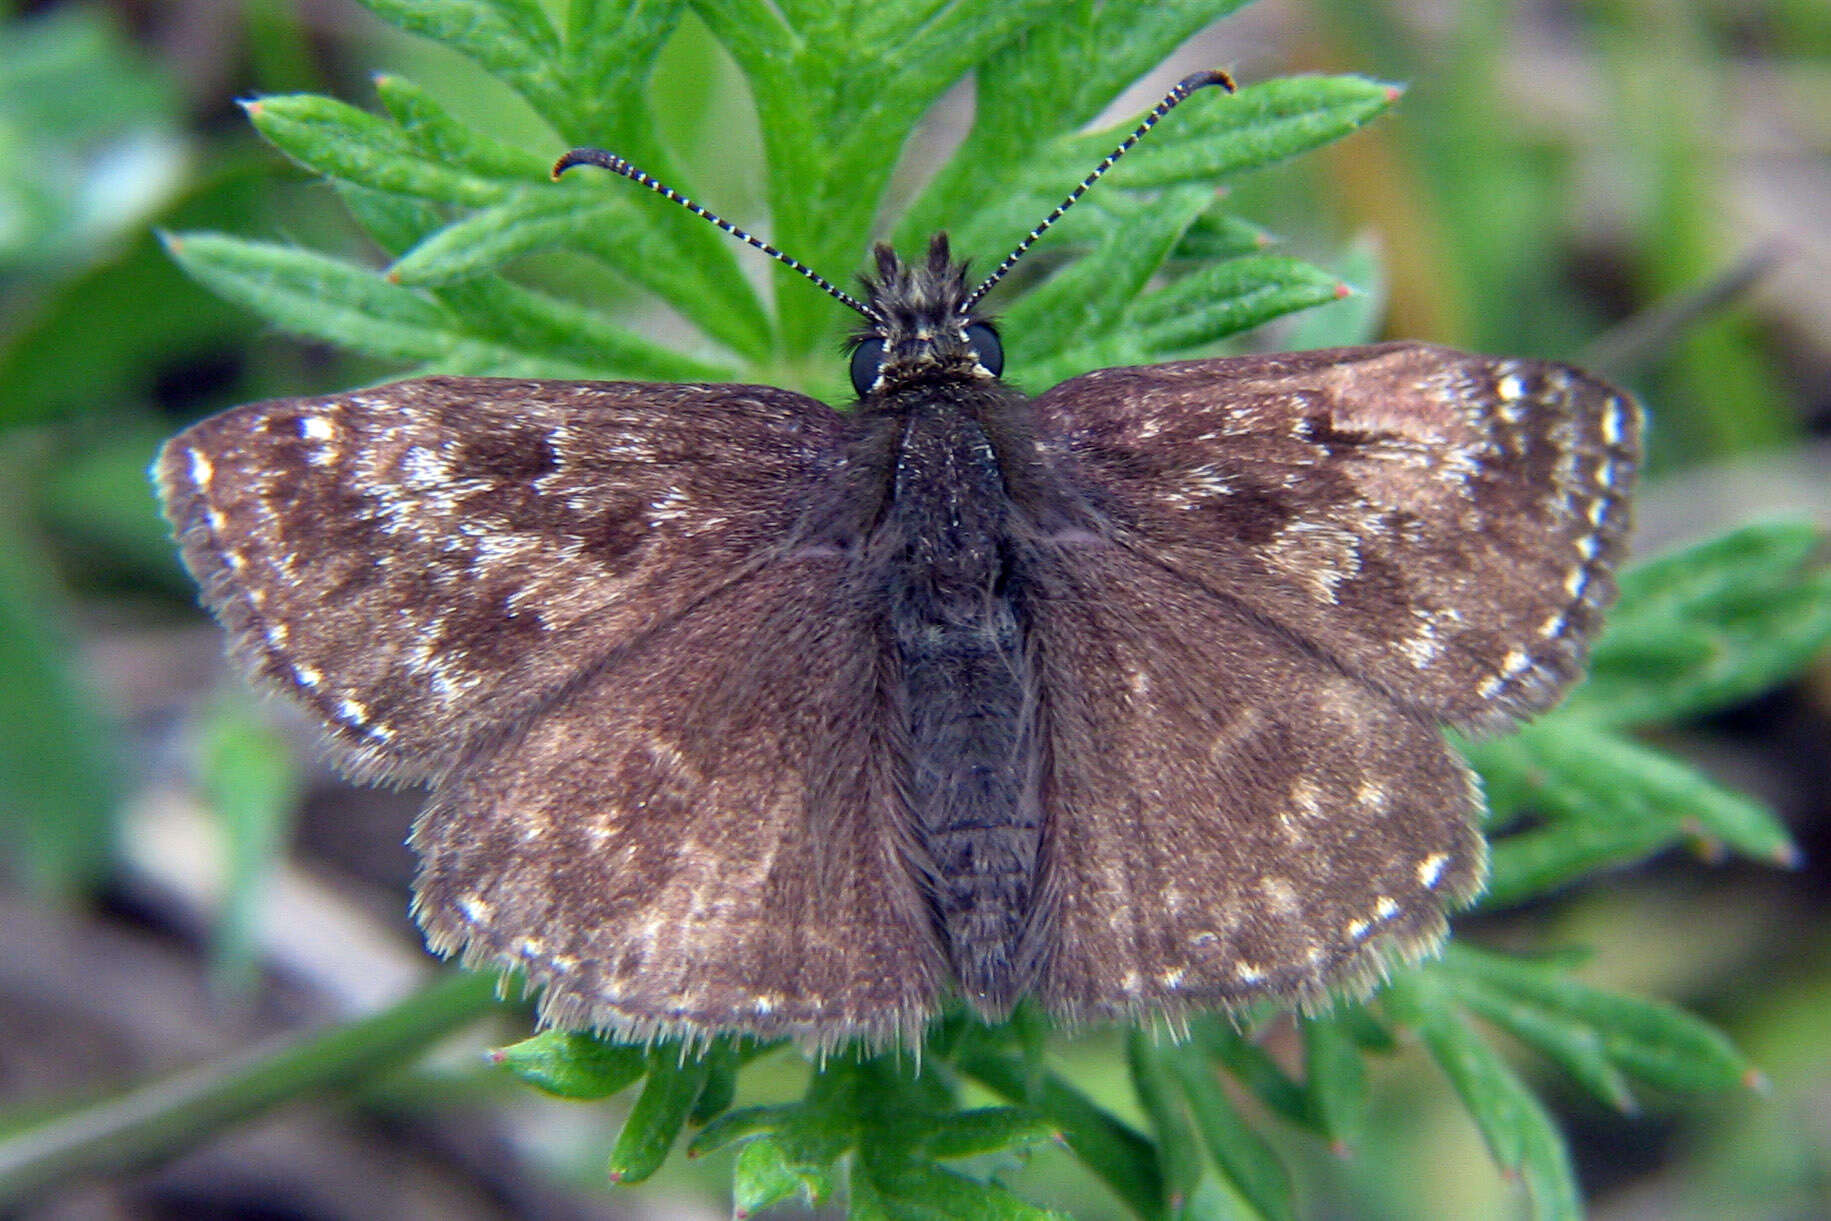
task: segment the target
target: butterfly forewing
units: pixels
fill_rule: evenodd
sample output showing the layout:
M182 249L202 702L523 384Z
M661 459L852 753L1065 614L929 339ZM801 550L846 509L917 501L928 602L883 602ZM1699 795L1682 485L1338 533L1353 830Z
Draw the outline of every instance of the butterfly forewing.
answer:
M833 453L843 421L824 403L774 388L429 378L339 396L250 404L197 424L166 445L155 472L189 564L251 673L315 710L358 771L414 778L437 775L488 732L528 715L585 668L749 571L789 532Z
M1107 518L1116 541L1293 635L1305 646L1408 708L1460 726L1489 728L1550 705L1578 671L1587 643L1614 591L1612 575L1627 530L1626 496L1635 472L1640 417L1631 398L1565 365L1481 357L1424 345L1392 345L1101 370L1061 384L1037 399L1040 432L1062 452Z

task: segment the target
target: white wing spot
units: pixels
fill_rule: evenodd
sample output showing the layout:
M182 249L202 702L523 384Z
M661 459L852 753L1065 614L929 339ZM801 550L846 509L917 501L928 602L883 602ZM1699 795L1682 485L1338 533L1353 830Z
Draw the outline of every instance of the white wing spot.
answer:
M1525 384L1517 375L1508 374L1498 379L1496 383L1496 391L1501 400L1505 402L1511 402L1522 398L1525 393Z
M1579 568L1572 571L1566 579L1565 586L1568 596L1574 601L1580 599L1586 590L1590 578L1587 570Z
M1280 911L1288 912L1297 910L1300 906L1296 890L1287 878L1276 876L1268 876L1260 881L1260 890L1270 906Z
M1626 415L1626 406L1624 401L1619 395L1610 398L1601 422L1602 436L1605 443L1611 446L1618 446L1622 441L1624 436Z
M404 483L410 488L423 490L438 487L451 479L451 466L440 453L425 446L412 446L401 459L400 468Z
M1423 623L1416 634L1400 644L1400 649L1418 670L1426 668L1440 656L1442 650L1440 642L1437 640L1434 626L1428 623Z
M1159 976L1159 982L1162 987L1173 990L1180 987L1185 977L1185 970L1181 968L1175 968L1165 972Z
M306 688L315 689L323 682L323 673L310 666L294 663L291 667L293 674L298 682Z
M299 434L301 439L321 443L332 441L336 434L336 428L329 419L318 415L306 415L299 418Z
M212 482L214 473L213 464L201 450L193 449L188 452L188 461L191 481L199 491L207 492Z
M1376 918L1380 920L1387 920L1398 914L1400 909L1398 905L1391 897L1382 895L1376 901L1374 910Z
M1541 625L1539 630L1541 636L1548 639L1560 636L1568 626L1567 616L1560 613L1548 617Z
M1420 884L1427 889L1434 888L1442 878L1449 859L1447 854L1439 852L1430 854L1421 861L1417 867L1417 877Z
M1241 983L1252 984L1263 980L1266 976L1266 971L1262 966L1249 962L1240 962L1234 969L1235 978Z
M473 894L461 898L457 904L458 910L467 921L474 924L487 924L493 919L495 912L494 906L479 895Z
M1350 939L1357 941L1361 939L1368 933L1372 926L1369 921L1362 919L1351 920L1346 926L1345 930Z
M359 727L367 724L371 714L370 709L363 703L351 698L342 698L337 705L337 715L343 720Z

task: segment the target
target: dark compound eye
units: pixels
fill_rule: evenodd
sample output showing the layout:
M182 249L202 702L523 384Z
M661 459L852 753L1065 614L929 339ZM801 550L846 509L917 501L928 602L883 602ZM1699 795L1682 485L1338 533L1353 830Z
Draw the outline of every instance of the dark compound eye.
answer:
M1001 341L996 331L987 323L972 323L966 328L965 335L968 344L981 366L995 377L1001 375L1004 364L1004 354Z
M884 341L877 337L868 337L853 350L850 363L850 378L856 393L862 397L867 395L876 381L883 362L885 348Z

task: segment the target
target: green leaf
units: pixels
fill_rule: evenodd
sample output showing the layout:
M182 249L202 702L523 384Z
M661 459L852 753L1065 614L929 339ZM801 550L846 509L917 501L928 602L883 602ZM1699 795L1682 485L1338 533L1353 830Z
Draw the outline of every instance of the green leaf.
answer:
M765 1135L750 1141L739 1152L733 1175L733 1199L735 1216L746 1217L790 1198L798 1198L811 1208L833 1195L835 1181L828 1167L803 1163L792 1159L780 1143Z
M643 1077L648 1067L647 1052L640 1046L614 1043L586 1032L548 1030L491 1053L492 1062L501 1064L526 1083L554 1096L578 1100L596 1100L617 1094Z
M452 374L530 376L541 370L550 375L589 377L717 378L729 371L698 362L640 338L588 311L506 283L490 281L452 287L436 299L391 283L367 269L309 251L212 234L167 235L167 248L186 271L219 293L265 315L281 327L390 360L425 363Z
M1305 1085L1312 1111L1335 1153L1344 1156L1360 1146L1368 1120L1368 1086L1360 1049L1344 1015L1339 1010L1325 1015L1304 1017L1298 1021L1304 1044Z
M688 1121L695 1126L702 1126L728 1111L735 1099L738 1070L760 1047L750 1041L730 1038L718 1038L705 1050L706 1080Z
M1215 1071L1198 1048L1191 1044L1176 1050L1176 1078L1187 1101L1195 1130L1222 1175L1259 1216L1277 1221L1296 1215L1289 1175L1271 1146L1245 1122L1225 1095Z
M1508 835L1491 847L1489 885L1478 902L1483 909L1499 909L1551 891L1582 876L1650 857L1674 843L1674 829L1662 822L1635 821L1612 824L1583 821L1560 824Z
M1503 989L1482 986L1478 980L1452 981L1457 997L1466 1008L1553 1059L1582 1086L1618 1110L1628 1113L1638 1109L1626 1080L1611 1059L1599 1033L1591 1024L1571 1021L1566 1014L1548 1012L1544 1006L1515 997Z
M472 278L491 272L513 259L532 252L572 243L581 231L606 227L627 211L627 201L597 200L582 204L574 193L549 186L529 189L441 228L394 263L388 274L392 281L409 286L425 286Z
M766 1206L795 1194L823 1197L843 1172L842 1159L851 1158L850 1201L852 1215L1039 1218L1049 1215L998 1187L941 1167L939 1161L1012 1151L1053 1137L1055 1131L1028 1110L1006 1107L961 1111L953 1105L952 1093L932 1067L918 1078L911 1066L888 1056L851 1063L830 1062L812 1079L802 1102L732 1111L709 1125L691 1145L695 1156L741 1142L738 1208L745 1210Z
M1474 745L1467 754L1493 785L1497 810L1529 808L1553 820L1544 826L1498 839L1494 844L1489 887L1481 902L1493 908L1527 898L1595 869L1636 860L1687 837L1726 846L1757 859L1789 865L1797 856L1784 825L1758 802L1719 787L1687 765L1599 728L1572 713L1542 719L1504 742Z
M270 891L268 883L275 865L284 851L302 784L299 766L282 735L249 708L245 697L223 700L203 725L199 774L209 805L224 833L228 847L227 892L216 930L213 965L219 982L232 993L248 993L259 981L260 922Z
M613 1182L634 1183L646 1179L660 1167L684 1125L705 1084L709 1069L707 1057L688 1057L678 1044L661 1044L647 1051L647 1081L618 1137L609 1160L609 1177Z
M187 272L216 292L262 314L289 331L322 339L383 358L407 361L431 361L448 354L461 341L447 312L416 292L390 284L367 269L307 250L208 233L166 235L166 248Z
M537 0L360 0L368 10L401 29L428 37L463 53L516 89L537 110L551 110L564 98L558 74L561 57L560 41Z
M1138 300L1127 317L1127 328L1136 330L1141 344L1152 353L1170 353L1204 345L1292 312L1340 299L1348 290L1339 277L1296 259L1273 256L1247 256L1212 264Z
M1046 387L1090 369L1152 362L1231 335L1292 312L1338 299L1345 288L1338 278L1294 259L1258 255L1211 264L1135 301L1127 310L1122 324L1103 338L1037 361L1033 367L1012 370L1027 385Z
M1208 191L1197 188L1167 192L1146 208L1136 209L1130 225L1110 228L1098 248L1084 255L1017 300L1003 315L1011 359L1016 362L1034 361L1046 354L1109 333L1168 256L1192 220L1209 205Z
M1006 1099L1018 1102L1045 1119L1084 1165L1095 1174L1134 1212L1147 1216L1159 1207L1163 1195L1162 1174L1151 1145L1145 1137L1051 1073L1031 1078L1020 1061L979 1051L959 1060L960 1070Z
M1539 1034L1553 1024L1565 1034L1581 1036L1607 1064L1668 1090L1700 1093L1729 1090L1750 1084L1757 1076L1752 1066L1721 1033L1690 1014L1665 1003L1595 989L1571 977L1564 964L1516 959L1455 942L1433 970L1448 981L1462 1003L1561 1061L1571 1047L1540 1043ZM1622 1105L1626 1087L1597 1086L1586 1067L1572 1074L1605 1099Z
M1583 1211L1564 1142L1543 1106L1493 1048L1476 1034L1457 1012L1445 988L1427 971L1412 971L1392 978L1381 998L1392 1018L1416 1031L1477 1124L1494 1160L1505 1171L1518 1174L1527 1190L1533 1217L1549 1221L1578 1221Z
M480 206L498 202L517 188L514 182L482 177L461 167L422 156L400 129L383 119L346 104L316 94L270 96L244 104L250 120L263 136L299 163L326 176L375 190L457 205Z
M1011 245L1095 163L1089 159L1058 179L1031 179L1029 164L1055 137L1073 132L1099 115L1118 95L1199 30L1242 6L1243 0L1076 0L1056 5L1048 20L1038 22L1004 45L975 72L974 125L948 165L943 167L897 226L898 243L908 249L943 227L965 238L958 249L996 257ZM1016 194L1021 205L1006 222L989 232L978 225L975 213Z
M1262 1103L1287 1121L1303 1126L1314 1126L1315 1117L1305 1092L1284 1070L1262 1045L1242 1032L1229 1018L1215 1015L1190 1020L1191 1040L1207 1054L1224 1065L1231 1074L1254 1093Z
M1187 228L1172 254L1173 259L1198 262L1219 261L1262 252L1277 243L1277 239L1264 227L1225 211L1225 199L1217 199Z
M1796 672L1831 643L1831 572L1824 531L1811 523L1782 521L1752 525L1628 569L1621 579L1621 598L1592 654L1589 679L1571 695L1570 709L1604 725L1628 725L1695 716L1746 699Z
M1387 111L1397 100L1401 91L1392 84L1355 76L1279 78L1248 86L1229 96L1213 89L1193 98L1178 111L1177 122L1166 126L1112 172L1119 185L1132 189L1193 181L1208 181L1261 168L1334 142ZM1082 157L1099 147L1101 140L1082 136L1077 154Z
M1023 1107L989 1107L948 1113L945 1122L917 1140L916 1147L922 1154L938 1160L956 1160L1002 1151L1017 1143L1030 1143L1057 1140L1060 1136L1059 1130L1039 1116Z
M545 179L554 159L497 141L458 121L417 84L399 75L385 74L375 77L377 95L398 126L408 145L433 163L458 167L483 180L527 181Z
M1155 1134L1157 1154L1163 1177L1162 1208L1171 1215L1178 1213L1195 1190L1204 1173L1196 1138L1175 1083L1185 1068L1173 1050L1158 1044L1150 1030L1135 1026L1126 1033L1127 1056L1135 1092ZM1204 1063L1201 1072L1211 1072Z

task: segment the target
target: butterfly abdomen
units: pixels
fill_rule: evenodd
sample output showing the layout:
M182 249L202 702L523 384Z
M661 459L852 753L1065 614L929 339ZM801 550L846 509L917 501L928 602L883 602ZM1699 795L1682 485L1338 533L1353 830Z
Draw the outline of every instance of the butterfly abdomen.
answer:
M1033 696L1020 577L1009 542L1010 502L995 450L969 404L942 400L907 404L886 527L894 544L885 554L889 629L906 712L907 790L919 870L936 928L964 994L983 1013L1002 1016L1032 981L1025 945L1035 889L1042 827L1034 763Z

